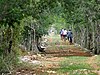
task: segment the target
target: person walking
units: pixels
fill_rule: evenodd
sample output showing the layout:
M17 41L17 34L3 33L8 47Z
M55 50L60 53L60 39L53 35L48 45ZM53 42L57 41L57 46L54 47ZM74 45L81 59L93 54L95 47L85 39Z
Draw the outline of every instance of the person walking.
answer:
M63 33L64 33L64 29L62 28L60 31L61 40L65 39L64 38Z
M67 34L67 30L65 28L63 33L64 41L66 41Z
M72 42L73 34L71 30L70 29L67 33L67 37L70 44L72 44Z

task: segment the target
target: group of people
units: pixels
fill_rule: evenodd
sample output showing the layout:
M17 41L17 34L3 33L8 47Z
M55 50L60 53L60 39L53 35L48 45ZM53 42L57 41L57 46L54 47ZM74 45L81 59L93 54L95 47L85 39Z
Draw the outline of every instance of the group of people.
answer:
M72 32L69 28L68 32L67 30L62 28L60 31L61 40L67 41L65 40L69 39L67 40L71 43L69 44L72 44L73 33Z

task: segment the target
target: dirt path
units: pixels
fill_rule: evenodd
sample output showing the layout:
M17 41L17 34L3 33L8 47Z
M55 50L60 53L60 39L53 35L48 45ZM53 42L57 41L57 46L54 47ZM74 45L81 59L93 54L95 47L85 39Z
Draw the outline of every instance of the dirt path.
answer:
M37 68L29 69L23 68L17 71L17 74L13 74L16 75L58 75L56 71L55 70L55 69L59 69L60 67L59 63L65 59L64 57L71 56L88 56L90 57L87 62L89 64L96 69L98 69L98 66L94 64L96 63L94 62L93 62L95 58L95 56L91 57L89 56L92 56L91 53L85 51L81 48L76 46L73 44L74 45L69 45L68 41L64 42L60 40L58 42L57 38L55 41L55 38L48 38L49 40L50 45L45 49L45 54L47 55L42 54L38 55L37 54L34 59L34 57L34 55L33 55L29 57L30 61L32 60L33 62L35 58L35 60L36 60L40 62L41 62ZM98 75L100 74L98 70Z

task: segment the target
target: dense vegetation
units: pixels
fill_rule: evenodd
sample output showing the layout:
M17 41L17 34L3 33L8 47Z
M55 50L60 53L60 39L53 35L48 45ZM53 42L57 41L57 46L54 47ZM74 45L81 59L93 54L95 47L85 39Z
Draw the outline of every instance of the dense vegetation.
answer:
M83 47L88 49L92 52L96 54L100 54L100 12L100 1L98 0L8 0L0 0L0 55L4 58L13 52L16 53L16 50L20 47L18 46L23 45L28 50L33 50L33 51L37 48L34 48L36 44L43 35L47 34L49 27L53 25L59 32L60 28L72 29L74 36L74 42L79 44Z

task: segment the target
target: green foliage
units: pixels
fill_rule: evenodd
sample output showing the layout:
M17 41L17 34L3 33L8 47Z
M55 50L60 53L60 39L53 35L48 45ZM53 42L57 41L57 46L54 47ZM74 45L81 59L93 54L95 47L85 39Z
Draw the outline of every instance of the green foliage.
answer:
M4 52L2 48L0 48L0 55L1 57Z
M16 55L12 53L13 54L8 54L10 55L3 57L5 56L0 56L0 73L8 73L12 70L14 69L15 65L17 65L19 60L18 59Z
M27 14L27 6L28 6L30 1L28 0L23 0L25 1L21 0L13 1L14 0L7 1L9 0L1 0L0 3L0 10L1 8L0 13L0 22L3 24L7 25L7 24L14 27L13 23L17 22L18 24L20 20L21 19Z

